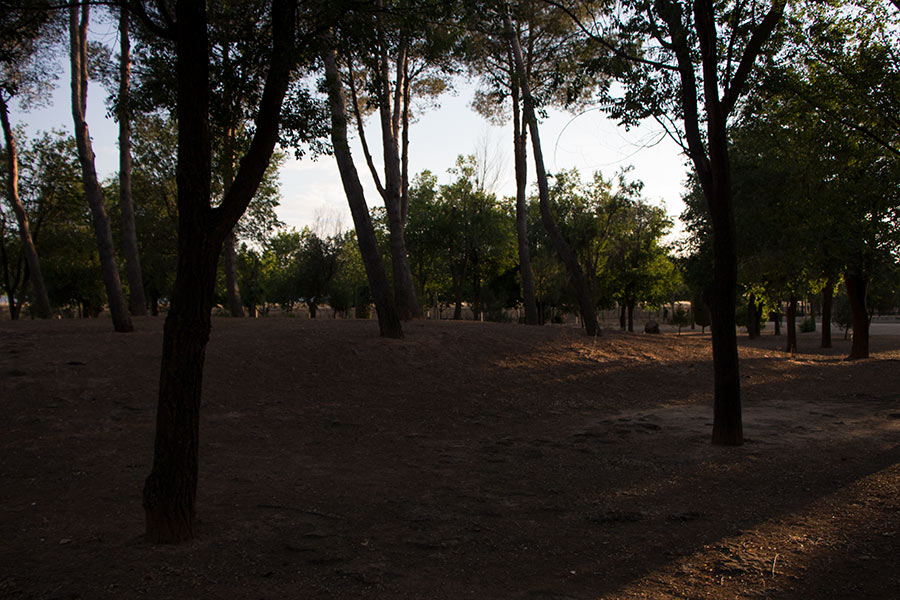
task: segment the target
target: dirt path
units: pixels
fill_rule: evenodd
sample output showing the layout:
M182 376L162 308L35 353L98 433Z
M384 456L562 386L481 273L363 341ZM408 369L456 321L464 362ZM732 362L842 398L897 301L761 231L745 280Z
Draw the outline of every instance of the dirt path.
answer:
M900 578L900 337L875 337L873 360L846 363L846 347L786 357L773 336L741 344L746 445L736 449L713 448L708 442L711 431L709 337L607 333L594 342L575 329L447 322L412 322L403 341L379 339L374 322L288 319L216 320L207 358L201 433L200 540L184 547L154 547L142 541L141 485L149 470L162 320L139 318L134 335L113 334L107 320L0 323L0 397L4 418L0 459L0 598L15 598L898 598ZM800 349L814 350L815 338L803 336Z

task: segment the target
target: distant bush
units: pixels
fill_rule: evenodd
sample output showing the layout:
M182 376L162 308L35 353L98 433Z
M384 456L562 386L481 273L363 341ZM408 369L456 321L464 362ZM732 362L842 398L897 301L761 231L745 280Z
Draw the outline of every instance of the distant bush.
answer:
M809 317L800 322L799 327L799 331L802 333L808 333L816 331L816 325L813 317Z

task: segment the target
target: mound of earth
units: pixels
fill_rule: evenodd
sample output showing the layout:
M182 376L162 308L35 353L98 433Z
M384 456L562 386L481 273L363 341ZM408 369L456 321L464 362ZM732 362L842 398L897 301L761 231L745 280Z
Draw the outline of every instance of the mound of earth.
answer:
M710 446L712 373L709 336L609 333L592 340L575 328L427 321L408 323L404 340L381 339L372 320L216 319L206 358L198 503L201 537L190 545L156 546L144 542L141 488L150 466L163 320L144 317L133 334L114 334L108 320L0 323L0 399L5 420L0 443L0 597L7 598L792 598L897 598L900 581L900 337L873 337L873 359L843 362L847 342L791 358L778 350L785 340L771 336L740 343L746 445L736 449ZM816 338L801 336L800 348L814 349Z

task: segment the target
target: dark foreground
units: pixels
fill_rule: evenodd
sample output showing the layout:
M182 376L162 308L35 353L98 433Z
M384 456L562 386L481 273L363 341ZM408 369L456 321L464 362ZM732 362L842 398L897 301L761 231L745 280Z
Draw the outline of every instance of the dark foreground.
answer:
M208 354L201 427L200 539L189 545L162 548L144 542L140 489L149 470L162 320L137 319L135 334L113 334L108 320L0 323L0 540L0 598L725 598L898 598L900 581L900 337L873 337L874 359L853 363L841 361L846 344L829 353L800 354L793 360L775 349L783 342L769 336L741 348L747 444L737 450L711 447L709 337L607 333L594 343L575 329L443 322L409 323L405 341L379 340L374 322L288 319L216 320ZM815 338L803 336L800 350L814 348Z

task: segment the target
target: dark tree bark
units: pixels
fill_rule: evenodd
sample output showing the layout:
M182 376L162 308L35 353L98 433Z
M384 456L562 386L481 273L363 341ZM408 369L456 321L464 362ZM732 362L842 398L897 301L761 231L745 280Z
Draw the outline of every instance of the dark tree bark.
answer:
M759 338L760 334L760 316L755 294L751 293L749 297L747 306L748 314L747 318L748 320L748 337L751 339Z
M632 299L627 302L627 331L633 333L634 331L634 313L635 303Z
M125 257L126 273L129 286L129 310L133 316L145 316L147 311L146 300L142 277L135 223L134 208L131 186L132 163L131 152L130 78L131 68L129 24L129 14L123 7L120 11L119 33L120 37L120 62L119 103L118 108L120 169L119 173L123 252Z
M601 335L596 315L596 305L593 294L574 253L555 224L550 207L549 189L547 175L545 170L535 110L519 41L508 12L504 17L505 26L515 63L524 107L524 116L531 134L533 155L538 183L541 219L556 252L565 266L575 288L586 333L591 336Z
M523 124L520 105L519 87L515 82L512 87L513 127L516 186L516 224L518 251L525 317L525 323L529 325L540 325L537 308L533 274L531 266L529 244L527 234L527 129Z
M793 356L797 351L797 331L796 326L797 304L797 297L793 293L790 295L787 313L787 341L785 351L789 353Z
M822 293L822 320L821 343L821 348L832 348L832 324L831 326L833 307L833 303L834 281L829 278Z
M399 338L403 336L400 317L389 285L362 188L357 171L353 162L347 137L347 125L346 106L343 89L334 49L329 47L323 54L332 125L332 143L342 182L354 222L359 246L376 309L381 336Z
M852 360L869 358L869 318L866 304L868 277L853 273L845 273L844 281L851 309L853 334L850 353L847 359Z
M381 49L378 94L379 113L381 124L383 153L385 170L384 197L390 235L391 259L396 304L401 319L406 320L422 317L422 313L417 300L405 243L405 212L403 207L404 187L399 147L401 109L400 104L404 85L401 81L407 58L405 45L401 44L397 65L398 79L395 86L393 104L390 89L390 76L388 56L385 47ZM379 19L379 32L382 25ZM384 38L383 31L379 37Z
M34 308L37 316L43 319L51 318L51 309L49 299L41 271L39 258L31 235L29 221L18 192L18 158L16 141L9 121L7 101L0 92L0 116L6 147L7 177L7 192L8 200L16 217L19 234L27 266L28 274L34 295ZM19 307L9 281L9 273L5 273L7 278L8 304L12 321L19 317Z
M720 80L720 50L723 44L718 38L715 7L712 0L698 0L692 3L693 26L698 44L697 50L689 46L690 35L685 25L684 5L668 0L659 0L653 9L670 33L667 41L657 36L674 54L681 86L680 97L688 153L699 179L710 213L713 234L714 280L710 295L714 382L714 418L712 444L737 446L743 443L740 380L735 317L735 303L737 276L736 238L728 150L727 120L742 93L757 57L782 17L785 3L775 0L760 22L750 33L750 37L740 56L728 58L737 66L729 79ZM697 68L702 72L702 95L705 111L706 139L701 135L698 78Z
M226 291L229 313L233 317L244 317L243 305L238 284L236 246L234 230L233 228L225 240L224 247L223 267L226 281Z
M127 309L116 263L110 224L105 208L101 189L97 178L92 147L85 116L88 74L87 69L87 32L89 16L89 3L84 3L81 7L81 17L79 21L79 7L73 4L69 10L70 55L71 67L71 90L72 110L77 148L82 171L84 191L90 206L94 231L97 241L103 279L107 294L110 311L115 331L120 332L129 332L133 330L131 317Z
M774 335L777 336L781 335L781 314L779 310L775 310L772 315L774 323Z
M620 331L627 331L627 309L626 305L623 301L620 305L620 312L619 317Z
M226 295L229 313L232 317L244 317L244 312L238 282L237 270L235 229L234 227L226 238L224 245L223 269L225 275ZM222 171L223 187L223 193L227 195L234 178L235 142L235 127L230 125L224 129ZM226 45L225 54L225 60L228 61L228 49ZM225 93L230 102L230 93Z
M292 68L296 10L296 0L272 0L273 44L270 65L256 119L254 136L238 170L233 185L217 208L211 206L211 150L209 124L209 70L207 20L204 3L179 0L175 8L175 19L166 32L174 36L176 57L178 140L176 181L178 188L178 253L176 279L165 324L153 464L143 490L147 540L166 543L187 541L196 536L195 505L198 469L198 428L205 349L209 337L214 288L219 256L225 239L247 207L264 174L277 139L280 110Z

